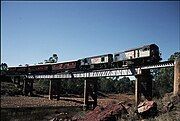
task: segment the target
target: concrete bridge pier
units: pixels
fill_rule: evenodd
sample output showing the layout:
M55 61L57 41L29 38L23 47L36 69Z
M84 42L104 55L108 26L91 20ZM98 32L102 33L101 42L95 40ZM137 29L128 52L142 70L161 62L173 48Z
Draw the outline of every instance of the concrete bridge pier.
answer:
M152 100L152 75L150 74L150 70L148 69L146 70L142 70L142 71L141 75L136 75L135 88L135 106L137 107L141 100L141 95L142 93L147 100Z
M97 78L86 78L84 82L84 110L86 110L90 108L91 105L93 109L97 106ZM91 98L89 101L89 97L91 96Z
M60 99L61 85L61 81L63 80L59 79L52 79L50 80L49 89L49 100L51 100L55 97L58 101Z
M177 58L174 63L174 87L173 94L176 95L180 94L180 58Z

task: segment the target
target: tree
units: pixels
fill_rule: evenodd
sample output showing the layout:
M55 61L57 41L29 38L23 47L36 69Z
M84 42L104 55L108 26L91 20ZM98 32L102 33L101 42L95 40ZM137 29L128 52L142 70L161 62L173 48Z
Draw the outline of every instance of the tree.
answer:
M123 77L123 78L116 80L115 83L116 93L133 93L134 91L134 85L133 81L132 81L127 77Z
M58 61L58 57L57 54L52 54L54 55L47 60L44 60L45 63L56 63Z
M55 63L58 61L58 57L57 54L53 54L53 58Z
M0 66L1 71L6 71L8 67L6 63L2 63Z
M176 58L180 58L180 52L175 52L173 55L172 54L168 60L170 61L171 60L175 60Z
M99 90L106 93L111 93L115 92L114 82L111 78L107 78L104 77L100 78L99 77L98 84Z
M5 63L1 63L0 66L0 70L2 75L3 74L7 71L8 67L9 66Z
M168 68L163 68L159 70L154 70L153 74L155 78L154 77L153 84L153 95L158 97L160 97L158 96L163 97L165 93L168 93L173 91L173 86L174 72L174 68L172 67ZM176 52L170 56L168 60L172 60L170 61L177 59L175 58L180 58L180 52Z
M61 83L59 88L61 89L60 93L64 95L70 94L74 94L83 95L84 85L84 80L82 79L78 79L74 80L73 78L73 80L69 79L61 79L63 80L59 83ZM58 85L53 85L56 86Z

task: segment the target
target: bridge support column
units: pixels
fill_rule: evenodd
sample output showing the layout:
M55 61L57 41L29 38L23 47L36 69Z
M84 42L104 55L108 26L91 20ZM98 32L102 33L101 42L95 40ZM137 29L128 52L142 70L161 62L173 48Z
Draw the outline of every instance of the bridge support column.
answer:
M49 88L49 100L52 100L52 95L53 97L52 92L52 87L53 89L52 84L52 79L50 79Z
M143 78L143 84L145 84L141 86L143 95L144 95L147 100L152 100L152 80L153 76L151 74L149 69L147 70L142 70Z
M151 76L150 71L149 69L147 70L142 70L142 71L141 75L137 75L136 77L135 88L135 106L137 107L141 100L141 92L147 100L152 100L152 74Z
M89 83L88 85L89 82L88 79L85 79L84 82L84 108L86 109L88 105L88 97L89 99L88 94L89 96L88 92L89 94L88 87Z
M136 76L135 85L135 106L137 107L140 101L141 97L141 81L142 75L138 75Z
M56 90L57 100L61 99L60 98L61 86L61 80L59 79L57 80L56 81L56 87L57 85Z
M33 85L34 81L35 80L26 78L24 79L23 88L23 95L28 96L29 92L31 97L32 95L33 97Z
M31 79L29 83L29 87L31 88L29 88L30 96L33 96L33 87L34 79Z
M60 98L60 90L61 86L60 88L61 82L61 80L59 79L52 79L50 80L49 89L49 100L51 100L55 97L58 101Z
M23 95L27 96L28 95L27 90L27 82L28 84L27 80L28 81L26 77L23 81L24 81L23 84Z
M84 110L87 110L91 105L93 109L94 108L97 106L97 78L86 78L84 82ZM90 95L92 99L90 100L89 101L89 97Z
M174 67L174 85L173 94L175 95L180 94L180 58L178 58L175 60Z

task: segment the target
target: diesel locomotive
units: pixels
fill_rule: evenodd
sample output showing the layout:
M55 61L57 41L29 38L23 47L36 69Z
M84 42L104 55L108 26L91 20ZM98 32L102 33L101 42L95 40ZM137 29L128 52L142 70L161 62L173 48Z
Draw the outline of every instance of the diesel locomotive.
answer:
M151 45L147 45L140 47L136 48L127 50L128 51L113 53L115 54L109 54L97 56L89 57L77 60L78 61L74 61L59 63L46 64L29 66L15 67L9 67L8 69L8 73L16 75L17 74L52 74L64 72L69 71L69 72L78 71L84 71L101 69L118 68L126 66L129 67L129 66L133 66L135 67L149 64L153 64L158 62L161 60L159 48L156 44L149 44Z
M134 65L132 66L139 66L156 63L160 61L161 59L160 55L159 48L157 45L153 44L149 45L146 45L142 47L131 49L128 50L123 52L119 52L114 54L114 67L130 66Z

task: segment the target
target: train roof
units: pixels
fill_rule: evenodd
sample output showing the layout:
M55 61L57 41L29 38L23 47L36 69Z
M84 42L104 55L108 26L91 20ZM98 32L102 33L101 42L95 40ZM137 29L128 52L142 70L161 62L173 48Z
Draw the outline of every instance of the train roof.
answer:
M149 45L145 45L134 48L129 49L124 51L114 53L116 54L117 53L121 53L130 51L139 49L151 46L155 46L159 47L155 44L147 44Z
M155 44L148 44L150 45L145 45L138 47L126 50L129 51L137 49L143 48L151 46L158 46ZM126 52L126 51L125 50L125 52Z
M71 60L69 61L64 61L56 63L52 63L51 65L59 64L63 63L76 62L78 60Z
M95 56L87 57L79 59L80 60L87 58L93 58L105 56L111 55L113 54L102 54L104 55L99 55Z
M51 65L52 63L51 64L49 63L45 64L42 64L30 65L27 66L36 66L47 65ZM14 66L10 67L7 68L19 68L28 67L26 66Z
M17 68L22 67L27 67L25 66L12 66L7 68L16 68L19 67Z
M63 61L55 63L45 63L41 64L29 65L28 66L40 66L52 65L62 63L74 62L78 60L71 60L69 61ZM10 68L14 68L27 67L27 66L10 66L12 67L7 67Z

